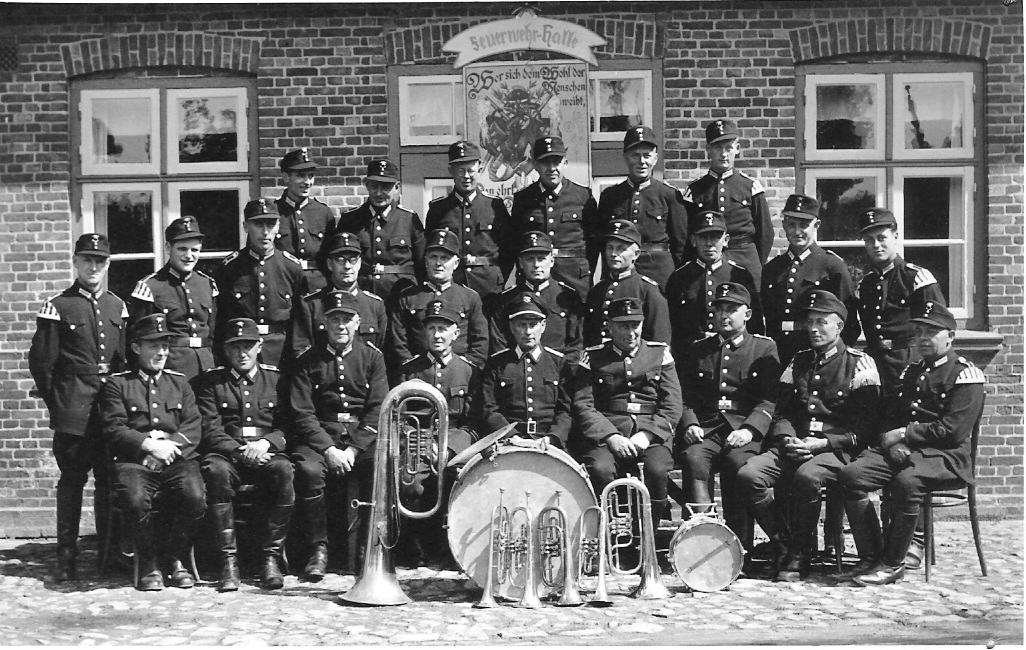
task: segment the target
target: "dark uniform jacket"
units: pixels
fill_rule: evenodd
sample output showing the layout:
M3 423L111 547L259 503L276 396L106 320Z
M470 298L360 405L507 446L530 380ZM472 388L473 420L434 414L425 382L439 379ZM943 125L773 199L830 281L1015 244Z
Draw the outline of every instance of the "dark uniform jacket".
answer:
M98 395L110 371L120 371L125 365L125 326L128 313L122 300L110 292L102 291L94 295L76 282L71 287L44 302L37 314L37 327L29 351L29 368L39 393L49 410L50 428L59 433L83 436L95 412Z
M231 367L219 367L209 370L200 377L196 397L198 409L201 414L204 438L200 453L216 453L230 459L241 445L263 439L268 441L271 453L284 451L286 444L284 431L288 417L286 413L287 395L286 382L280 380L278 368L264 364L258 364L249 374L241 375Z
M276 245L279 249L289 252L298 259L303 267L310 290L317 290L326 285L326 279L319 269L321 259L320 248L333 235L336 229L336 219L334 213L330 207L313 198L308 198L298 205L288 195L285 191L282 195L276 202L280 217Z
M199 271L195 270L184 277L169 265L165 265L162 269L141 279L134 288L128 304L131 322L157 312L165 315L168 330L176 336L169 340L170 352L165 368L179 371L191 379L214 366L214 357L212 349L217 310L218 288L213 278Z
M326 344L324 309L331 293L338 290L329 285L304 296L296 306L295 315L292 324L292 349L297 357L310 347ZM359 334L362 340L371 342L379 349L383 347L388 325L388 319L386 307L380 296L358 288L349 292L356 297L360 319Z
M853 456L860 450L877 443L881 408L879 375L871 357L839 342L821 357L812 349L799 351L781 375L775 417L770 442L774 445L782 445L785 437L818 437L827 439L831 450Z
M585 346L596 345L609 337L607 317L609 305L615 300L623 298L634 298L640 300L645 318L642 330L642 339L654 342L669 343L672 337L667 303L656 282L632 268L615 275L608 270L605 277L589 291L586 302L586 312L584 322L584 342Z
M118 462L140 463L144 456L142 445L147 438L162 437L180 443L181 459L187 460L196 459L202 436L201 418L194 393L186 377L177 371L164 370L154 376L137 369L115 374L109 378L101 393L100 406L104 434Z
M453 345L453 352L466 356L472 363L483 364L488 354L489 343L487 322L484 315L480 296L473 290L454 282L440 286L424 281L419 285L410 287L402 292L390 317L388 343L390 352L399 366L416 355L425 352L423 316L428 303L434 300L441 300L445 306L458 314L460 319L458 323L460 333Z
M480 294L482 298L501 292L504 282L504 275L499 264L499 244L506 237L515 235L515 233L505 234L509 223L509 213L502 199L476 190L468 200L454 192L430 201L425 220L425 231L430 232L436 229L448 229L458 235L460 242L459 256L461 261L454 275L454 280L469 287Z
M629 179L602 191L597 206L600 232L606 232L613 219L626 219L636 224L642 237L641 254L635 264L640 272L655 280L665 290L667 279L674 269L683 264L687 239L687 214L682 194L679 190L658 179L650 179L637 186Z
M942 305L946 303L940 288L931 272L922 267L906 262L899 256L883 270L869 269L859 284L858 293L858 312L868 347L883 350L907 348L910 344L911 332L910 317L913 300L925 302L932 301Z
M449 449L455 452L461 451L478 437L473 429L477 425L473 420L472 407L477 401L481 386L481 372L479 367L460 355L451 354L446 358L439 358L432 353L422 353L403 364L400 373L402 381L418 379L431 385L441 392L448 405L449 431Z
M694 424L707 429L717 427L725 423L733 430L746 427L752 430L754 440L759 440L768 433L774 413L777 386L781 371L775 343L768 337L750 334L746 331L726 340L715 334L696 343L679 366L684 404L681 426L685 428Z
M522 353L518 346L496 352L489 358L483 373L480 405L476 410L482 432L491 432L511 423L517 423L516 434L525 437L538 438L549 435L561 446L565 446L571 425L570 384L571 370L561 352L540 346L530 353Z
M918 475L941 478L951 471L967 483L973 482L971 458L971 437L974 425L984 409L985 377L981 370L952 351L931 363L921 360L908 366L901 377L901 388L897 400L887 406L883 430L906 426L905 444L915 452L911 457Z
M571 365L577 362L582 345L582 320L584 312L584 305L580 296L570 285L551 278L537 286L524 281L504 292L499 303L503 306L491 315L489 325L491 348L496 351L514 345L510 329L507 306L512 298L525 292L531 293L539 304L547 310L546 327L541 339L542 345L562 352L566 357L566 363Z
M611 435L619 434L629 437L642 430L655 436L654 444L669 444L683 412L681 390L674 362L667 344L643 341L632 357L620 350L611 342L587 348L579 361L575 380L574 411L584 438L593 445L598 445Z
M857 316L857 300L849 271L844 261L833 252L824 250L817 244L813 244L798 257L789 250L773 258L763 269L761 297L766 325L766 334L776 341L782 364L786 364L793 356L795 352L809 347L809 340L804 325L800 302L801 297L806 290L815 289L829 291L845 304L849 314L840 336L847 345L855 345L861 330Z
M765 264L773 244L774 232L764 189L758 180L739 170L733 169L719 175L710 169L706 175L690 183L683 196L691 217L704 210L717 210L723 214L730 237L728 249L733 250L749 244L754 244L761 263Z
M360 206L341 215L338 225L338 230L355 234L360 241L362 252L362 264L360 272L361 287L388 300L392 297L393 286L402 279L404 285L416 283L424 255L424 232L418 214L394 203L380 214L376 213L369 203L365 202Z
M341 449L351 446L361 451L367 450L376 440L380 409L388 388L384 360L381 352L373 344L356 339L348 351L337 351L328 345L311 348L299 360L299 368L291 383L290 402L293 414L293 438L289 440L290 446L305 445L322 454L333 445Z

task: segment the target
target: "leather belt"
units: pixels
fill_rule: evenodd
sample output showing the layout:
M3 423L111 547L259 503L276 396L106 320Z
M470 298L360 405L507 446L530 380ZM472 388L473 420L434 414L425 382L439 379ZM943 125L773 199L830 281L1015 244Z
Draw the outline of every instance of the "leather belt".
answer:
M520 432L532 437L536 436L538 433L537 421L530 417L527 421L516 422L516 431Z
M203 337L197 337L175 337L170 339L169 346L174 347L201 348L210 347L210 341Z
M586 257L586 250L582 247L570 247L568 248L553 248L552 251L555 258L571 258Z
M846 433L850 430L848 428L829 425L821 421L809 421L808 435L815 437L823 437L827 434Z
M668 252L670 249L668 244L664 243L644 243L646 244L641 244L640 249L643 252Z
M651 415L657 413L657 408L656 404L635 402L624 400L610 400L607 411L618 414L635 415L642 414Z
M290 324L289 322L278 322L276 323L262 323L258 324L258 333L261 335L276 334L286 334Z
M735 411L742 411L741 401L728 399L719 399L717 403L717 409L720 411L726 411L730 412Z
M111 369L109 363L101 363L99 364L74 364L61 366L56 374L62 373L74 375L90 375L94 374L101 375L106 375L110 373Z
M480 267L489 266L495 266L497 265L490 256L477 256L468 254L463 256L463 261L466 266L476 266Z
M411 263L398 265L391 265L377 264L378 263L371 265L371 273L378 275L383 274L398 274L413 273L413 264Z
M241 434L244 439L249 439L262 437L271 433L272 429L269 427L243 426L241 429Z

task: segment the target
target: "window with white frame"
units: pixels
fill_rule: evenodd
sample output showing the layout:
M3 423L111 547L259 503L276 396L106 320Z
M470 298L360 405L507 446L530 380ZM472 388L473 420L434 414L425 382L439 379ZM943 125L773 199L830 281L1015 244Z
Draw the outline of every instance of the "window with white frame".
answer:
M972 63L924 64L813 65L799 70L798 81L804 100L800 103L799 174L805 192L821 201L820 243L846 259L857 281L868 266L857 224L859 213L873 206L886 207L896 215L901 235L901 255L906 260L924 266L936 276L956 318L972 319L980 297L974 295L976 269L974 247L975 215L982 210L975 192L976 178L983 173L982 145L977 140L980 107L975 104L975 88L982 72Z
M400 111L400 145L447 145L465 137L465 106L462 75L424 75L420 76L400 76L398 80Z
M652 109L653 105L652 74L650 70L610 70L589 72L589 105L590 121L589 128L592 141L622 141L627 128L637 125L653 125Z

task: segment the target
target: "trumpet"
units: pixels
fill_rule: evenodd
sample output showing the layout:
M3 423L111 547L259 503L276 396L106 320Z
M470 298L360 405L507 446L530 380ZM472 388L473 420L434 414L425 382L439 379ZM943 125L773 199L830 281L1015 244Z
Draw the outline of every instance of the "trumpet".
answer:
M538 515L538 533L541 558L541 579L546 586L552 588L560 588L560 596L556 602L557 606L578 606L584 604L577 587L577 575L574 569L574 555L571 551L569 525L566 513L559 505L561 491L557 490L555 494L556 504L545 508Z
M530 492L525 492L525 505L509 510L503 503L504 490L499 489L499 504L494 507L490 524L488 566L482 596L472 607L479 608L491 608L497 605L494 595L495 585L508 583L515 585L514 578L515 574L523 574L523 594L516 606L523 608L535 608L541 605L537 590L537 574L535 537L538 533L529 508Z
M602 491L599 506L607 522L605 543L608 557L599 556L608 562L609 572L614 575L627 575L638 574L642 577L639 585L629 595L634 598L645 599L662 599L673 597L663 583L655 548L655 529L653 524L651 501L648 490L641 481L633 476L612 481ZM625 551L637 546L639 558L635 566L623 567L623 556ZM600 572L598 584L603 585L605 575ZM621 496L620 488L625 488L626 496Z

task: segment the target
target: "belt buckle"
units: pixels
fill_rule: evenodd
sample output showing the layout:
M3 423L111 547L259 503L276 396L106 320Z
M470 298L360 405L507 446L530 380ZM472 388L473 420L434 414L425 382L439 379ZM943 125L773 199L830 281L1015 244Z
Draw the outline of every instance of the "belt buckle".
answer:
M893 339L880 339L880 345L883 349L887 350L891 350L893 347Z
M304 271L308 270L309 266L308 261L304 259L300 259L302 260L299 260L301 267Z
M269 324L258 324L257 326L259 334L263 335L267 335L270 333Z
M347 423L355 421L355 417L351 414L346 412L341 412L337 414L337 421L340 423Z
M720 399L718 402L718 410L733 410L733 400L727 399Z
M627 405L627 412L630 414L641 414L641 403L629 402Z
M528 418L526 422L526 433L532 436L536 434L537 430L537 423L533 418Z
M464 256L464 263L468 265L472 265L478 263L478 256L468 254Z
M809 431L819 433L817 432L822 432L823 428L823 422L819 421L810 421L809 426Z
M203 341L202 337L190 336L188 339L188 346L191 348L199 348L203 347Z
M781 328L783 332L790 332L795 331L795 321L781 321Z
M253 439L259 437L259 431L258 427L252 426L243 426L242 429L242 435L244 439Z
M98 374L109 374L110 370L110 364L105 362L97 364L97 370Z
M374 274L383 274L384 272L384 265L379 263L375 263L372 269Z

